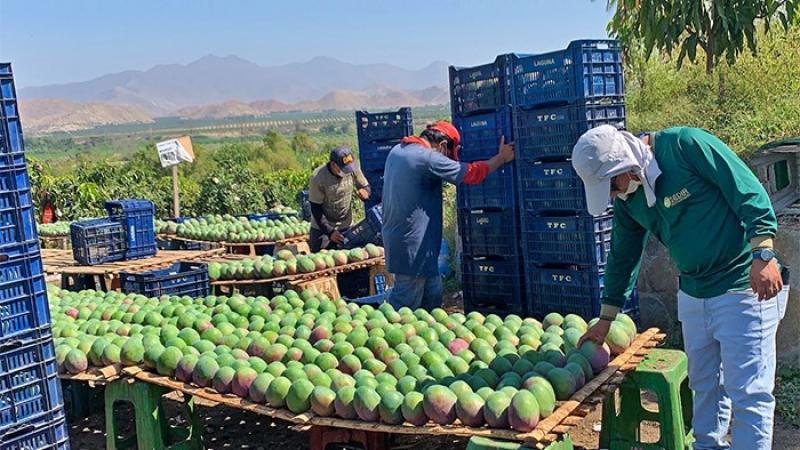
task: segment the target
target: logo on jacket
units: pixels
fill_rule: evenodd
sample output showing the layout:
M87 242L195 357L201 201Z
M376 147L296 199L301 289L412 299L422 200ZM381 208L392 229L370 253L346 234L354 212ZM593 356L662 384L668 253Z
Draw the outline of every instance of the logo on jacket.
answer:
M663 201L665 208L670 208L685 200L691 196L690 192L685 188L683 188L678 192L670 196L664 197Z

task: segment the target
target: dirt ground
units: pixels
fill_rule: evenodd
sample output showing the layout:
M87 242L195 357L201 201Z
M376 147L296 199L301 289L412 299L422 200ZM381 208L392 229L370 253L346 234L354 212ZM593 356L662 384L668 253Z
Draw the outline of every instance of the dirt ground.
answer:
M309 448L308 433L294 430L292 424L221 405L212 407L197 405L203 428L203 441L207 450L243 449L264 450L280 449L285 450L301 450ZM105 447L105 420L102 412L98 412L86 418L70 422L71 449L76 450L97 450ZM398 435L391 440L391 448L397 450L460 450L465 448L468 442L466 438ZM600 421L600 407L569 433L577 449L590 450L598 449L598 433ZM783 424L779 420L775 428L775 438L773 448L777 450L800 450L800 429ZM168 401L167 411L173 425L183 423L179 413L178 402ZM657 440L658 432L657 427L647 427L642 430L645 441L651 442ZM132 427L131 423L122 423L123 435L131 432ZM127 418L132 417L132 410L118 412L118 417Z

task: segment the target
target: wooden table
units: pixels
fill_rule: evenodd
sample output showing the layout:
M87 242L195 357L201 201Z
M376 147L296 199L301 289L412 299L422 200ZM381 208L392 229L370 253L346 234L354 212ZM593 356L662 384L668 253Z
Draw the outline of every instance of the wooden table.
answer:
M92 369L92 373L84 377L77 375L58 375L65 379L84 380L99 383L98 376L109 376L113 379L121 377L131 377L137 380L158 385L211 402L287 421L296 424L295 429L307 430L313 427L330 427L381 433L476 436L527 443L531 448L543 448L557 440L576 426L604 400L606 394L617 388L624 378L626 372L633 370L644 358L650 350L658 345L666 336L656 328L651 328L638 335L627 351L614 358L605 370L593 378L568 400L559 402L553 414L542 420L534 430L524 433L509 429L495 429L487 427L466 427L457 422L450 425L439 425L429 422L421 427L408 424L392 425L318 416L311 412L295 414L285 409L278 409L255 403L231 394L220 394L210 388L202 388L149 372L140 367Z
M60 275L62 286L66 288L83 279L91 278L96 288L102 290L119 289L119 273L124 272L138 272L167 267L179 261L197 260L210 257L224 253L224 249L215 249L204 251L159 251L154 257L112 262L90 266L79 265L74 259L70 250L42 249L41 253L44 271L46 275Z

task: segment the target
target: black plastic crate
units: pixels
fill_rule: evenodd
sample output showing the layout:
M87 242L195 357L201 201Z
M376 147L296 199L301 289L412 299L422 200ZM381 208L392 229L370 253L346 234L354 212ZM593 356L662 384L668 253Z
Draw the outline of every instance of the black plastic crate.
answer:
M182 261L174 264L168 268L136 273L124 272L120 273L121 291L128 293L138 293L148 297L159 297L163 295L172 296L189 296L195 298L204 297L210 294L210 287L208 271L208 267L206 263Z
M513 75L511 95L513 102L516 106L534 107L549 104L563 104L579 101L595 102L607 97L624 95L624 75L621 46L615 40L581 40L571 42L566 49L542 54L528 55L512 55L509 59Z
M456 115L453 119L453 123L461 134L461 148L459 154L459 161L470 162L489 159L495 156L498 152L501 138L504 138L507 143L514 141L511 107L501 107L498 111L468 116Z
M518 177L520 205L521 210L535 214L546 214L555 213L562 216L565 212L573 213L587 213L583 182L574 170L570 161L560 161L558 162L540 162L529 164L522 162L518 164Z
M105 207L111 219L122 224L126 234L127 246L124 257L126 260L144 258L155 255L157 251L155 240L154 215L155 211L154 205L150 200L132 199L106 201Z
M482 257L472 258L465 256L461 259L462 275L462 289L465 307L469 304L473 308L501 307L527 314L529 308L525 298L524 276L519 258L494 258Z
M351 249L357 247L362 247L370 243L377 245L382 245L382 227L383 223L382 210L382 206L378 205L368 209L365 213L365 219L353 226L344 234L345 240L344 244L345 248Z
M373 142L391 140L398 140L408 136L413 135L413 126L412 111L410 107L404 107L396 111L373 113L366 111L356 111L356 120L357 134L360 148L363 144Z
M600 315L600 303L603 293L603 271L597 268L562 267L557 268L535 267L528 268L526 284L528 289L528 298L532 306L532 311L535 316L542 317L551 312L557 312L563 314L574 313L588 320ZM630 296L622 310L639 320L639 298L637 289L633 289Z
M476 184L466 184L462 183L458 185L456 190L457 196L457 206L462 209L478 209L491 208L496 209L517 208L517 179L516 175L517 169L513 164L505 164L497 170L486 177L482 183Z
M48 326L51 322L41 258L37 246L33 250L16 256L0 262L0 346L27 335L32 331Z
M449 74L452 116L473 114L478 112L491 111L510 104L507 72L508 68L508 55L500 55L492 63L471 67L449 67Z
M0 344L0 435L10 432L34 421L51 419L54 412L63 413L63 403L52 338L49 329L38 329L19 336L13 340Z
M624 125L625 115L625 106L621 96L616 103L597 105L582 104L538 109L528 109L516 108L514 112L515 151L517 160L529 163L549 159L563 159L571 157L573 147L582 134L594 127L605 124L611 124L619 127Z
M127 249L127 242L125 230L121 223L104 218L73 222L70 226L70 234L74 259L81 265L93 265L124 260Z
M514 208L503 210L458 210L459 233L462 241L462 253L471 256L489 256L506 257L519 255L519 230L517 212Z
M523 234L522 245L525 262L529 265L532 263L540 265L555 264L571 264L576 265L604 267L610 252L613 217L609 215L594 217L587 214L568 216L542 216L525 213L521 218Z
M363 143L359 144L359 151L360 165L363 172L378 172L383 173L386 160L390 152L396 145L400 143L400 140L390 140L386 141Z

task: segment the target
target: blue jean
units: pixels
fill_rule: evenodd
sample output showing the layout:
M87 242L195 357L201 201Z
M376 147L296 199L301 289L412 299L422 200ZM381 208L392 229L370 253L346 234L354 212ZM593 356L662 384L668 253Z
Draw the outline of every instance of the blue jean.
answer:
M693 429L696 440L694 450L768 450L772 449L773 420L775 404L773 393L776 365L776 335L779 322L785 313L789 289L787 285L775 298L762 301L751 290L732 292L717 297L702 299L692 297L682 291L678 291L678 317L682 324L685 349L688 356L689 385L694 392ZM725 440L734 415L731 444Z
M389 295L389 302L396 310L404 306L413 309L422 308L429 311L442 305L442 281L440 276L426 277L418 277L399 274L395 274L395 282Z

